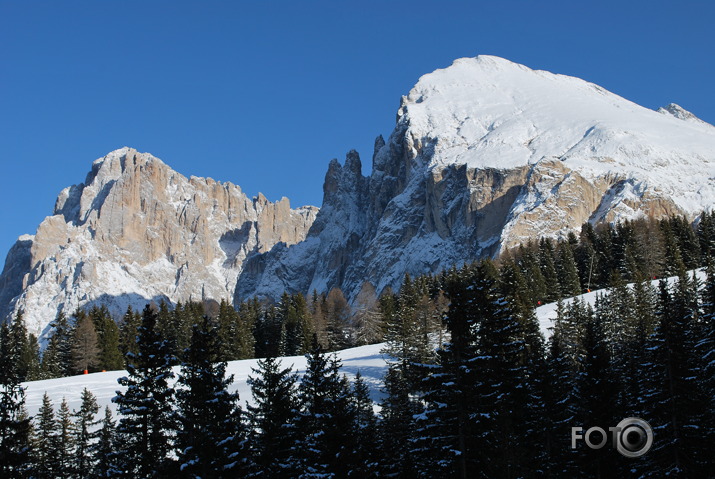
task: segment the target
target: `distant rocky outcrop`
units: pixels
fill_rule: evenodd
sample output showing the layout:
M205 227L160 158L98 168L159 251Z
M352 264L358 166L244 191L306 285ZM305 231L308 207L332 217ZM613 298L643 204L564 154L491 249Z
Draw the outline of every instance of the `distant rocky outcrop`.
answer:
M316 207L291 208L286 197L273 204L260 194L254 198L247 197L238 186L206 178L184 177L150 154L123 147L94 162L84 183L66 188L59 194L53 213L40 224L34 236L23 235L9 253L0 280L0 301L4 316L23 310L31 332L42 333L60 309L70 313L80 306L95 303L107 304L115 315L120 316L130 304L137 307L149 301L162 299L172 302L210 298L231 298L245 259L251 254L270 251L277 243L294 244L303 240L317 213Z

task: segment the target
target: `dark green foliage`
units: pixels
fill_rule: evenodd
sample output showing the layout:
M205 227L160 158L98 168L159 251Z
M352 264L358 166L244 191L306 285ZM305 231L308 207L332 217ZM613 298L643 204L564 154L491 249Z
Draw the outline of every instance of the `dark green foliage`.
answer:
M234 377L226 377L225 372L227 363L219 361L221 347L216 325L206 315L200 324L194 326L190 347L185 351L178 382L181 386L176 392L178 429L177 433L176 444L182 477L197 478L220 478L229 475L236 477L246 468L244 455L239 452L245 434L243 430L242 413L238 405L238 393L229 393L228 388Z
M97 369L106 371L122 369L124 365L124 361L120 344L120 330L116 323L105 306L99 307L94 306L89 312L89 316L93 323L97 336L97 346L99 350L97 361Z
M90 477L103 478L109 477L117 471L116 463L115 444L116 426L112 414L111 409L107 406L105 410L104 418L101 422L101 427L98 432L97 437L97 441L93 448L93 454L96 464L93 473Z
M12 331L6 323L0 326L0 388L0 477L15 478L23 477L28 468L30 445L30 420L27 416L24 409L24 389L20 384L22 377L27 372L18 367L21 360L22 350L15 344Z
M90 391L84 388L81 398L82 402L79 410L74 413L75 421L75 454L73 466L73 470L76 475L81 478L91 477L90 476L94 469L97 459L94 454L95 443L99 434L95 427L101 422L95 419L96 415L99 410L96 399Z
M64 313L60 312L54 322L50 325L53 330L42 358L42 364L43 376L47 378L62 377L71 375L74 370L72 362L72 329Z
M57 423L54 411L53 406L47 393L44 393L42 405L35 419L35 425L33 441L34 445L33 452L33 475L39 479L50 478L55 477L59 472L59 466L57 462L58 454L58 442Z
M316 342L313 351L307 355L307 367L299 389L302 406L297 425L300 437L296 456L303 472L302 477L310 478L329 477L347 477L349 469L353 462L351 443L354 439L350 389L346 378L340 374L340 362L335 355L328 356Z
M138 312L134 312L130 305L121 320L119 340L120 348L123 358L127 358L127 353L134 355L138 354L138 350L136 341L138 329L141 324L141 316Z
M168 385L174 376L171 367L175 360L171 353L170 345L161 337L158 328L158 314L150 305L143 310L141 325L138 329L137 344L139 352L135 355L128 353L126 358L128 375L119 379L120 385L126 387L126 391L119 391L113 400L117 405L121 417L117 429L118 459L116 475L123 477L164 477L171 465L169 454L172 448L171 432L175 427L173 416L173 402L174 390Z
M299 435L296 427L299 405L296 387L296 378L290 368L281 369L279 361L273 357L258 361L257 366L253 371L254 375L249 376L248 383L251 388L254 404L248 406L248 416L252 433L249 441L252 464L250 477L269 477L279 479L296 477L300 468L294 454L294 448Z

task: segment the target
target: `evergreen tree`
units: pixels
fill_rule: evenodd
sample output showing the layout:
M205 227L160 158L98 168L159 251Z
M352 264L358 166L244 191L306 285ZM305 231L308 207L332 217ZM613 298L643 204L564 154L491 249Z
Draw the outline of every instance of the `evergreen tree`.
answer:
M100 307L93 307L90 311L89 315L94 325L97 336L97 346L99 350L97 368L103 370L117 370L123 368L124 362L120 345L120 332L116 323L110 314L106 306Z
M340 374L340 360L334 355L328 357L316 341L312 352L307 355L307 367L299 389L303 409L298 419L298 429L302 437L298 447L298 457L301 461L303 478L338 477L347 477L350 461L348 456L351 449L348 444L352 437L351 405L350 392L346 378Z
M55 320L51 325L53 332L48 341L47 347L44 352L42 359L42 368L44 377L49 378L64 377L73 374L72 353L72 329L64 313L60 312Z
M83 312L79 311L75 314L76 320L72 340L71 350L73 366L74 371L78 372L87 371L94 371L99 363L99 356L100 350L98 346L97 334L92 319Z
M94 419L99 409L95 396L86 388L82 392L80 409L74 413L75 421L75 456L73 469L76 475L80 478L85 478L89 477L94 468L96 458L93 453L95 448L95 443L99 434L95 427L101 422Z
M174 361L169 344L162 339L157 327L158 316L156 311L148 305L143 312L141 325L138 329L137 344L139 352L135 355L128 353L126 357L128 376L119 378L118 383L127 389L118 392L113 401L117 403L120 419L117 427L118 463L117 475L124 477L163 477L171 470L171 461L169 455L172 448L172 432L175 428L173 417L173 401L174 391L169 385L174 376L171 366Z
M404 378L402 369L396 364L390 364L384 378L385 390L386 395L381 404L380 419L378 423L379 476L404 479L417 477L417 470L413 455L411 451L414 438L414 419L419 410L415 400L410 395L408 381Z
M36 423L33 440L33 476L39 479L44 479L53 478L60 474L58 459L58 440L57 423L53 407L47 392L43 396L42 404L35 419Z
M19 350L12 342L12 334L7 324L3 323L0 327L0 362L3 366L0 370L0 477L13 478L23 477L27 469L30 449L30 421L27 417L24 408L25 397L24 389L21 385L21 373L16 366L20 361Z
M129 305L122 319L121 323L119 336L120 350L124 358L127 358L127 353L138 354L137 342L136 341L139 328L141 324L141 315L134 311Z
M297 477L299 471L298 464L294 455L294 447L298 437L296 425L299 405L296 389L296 378L290 368L281 369L279 361L273 357L257 361L257 367L252 370L255 375L250 375L247 381L251 389L254 405L248 405L248 417L253 431L250 439L252 463L250 477L268 477L278 479L285 479Z
M687 280L684 276L679 279L675 294L671 293L666 282L661 280L659 287L659 323L653 336L649 339L648 388L645 398L645 418L655 429L654 442L643 471L646 477L660 477L667 475L678 477L707 477L707 460L700 426L706 414L703 409L709 404L697 378L697 366L693 354L696 349L692 334L693 320L693 311L684 306L687 302Z
M98 432L97 437L97 441L93 449L93 453L95 466L90 477L97 478L102 478L111 477L119 472L116 466L117 455L115 451L115 437L116 433L115 428L115 422L112 415L111 409L107 406L105 410L104 418L101 422L101 427Z
M65 398L63 398L57 413L57 437L56 442L57 448L56 453L57 469L58 473L70 476L76 473L74 468L75 462L75 438L76 434L71 412L67 402Z
M176 391L178 428L176 441L177 453L182 477L199 478L220 478L229 475L236 477L245 467L246 458L242 456L240 449L244 435L241 413L238 403L238 393L228 393L228 386L233 382L233 377L224 377L227 363L218 361L221 348L217 328L206 315L200 325L194 325L190 347L186 350L180 372L178 382L182 387Z
M352 440L350 444L351 448L346 455L348 477L363 478L378 478L378 457L375 442L377 435L377 421L374 413L373 402L370 396L369 389L358 370L353 384L350 410L353 414L353 423L351 429Z

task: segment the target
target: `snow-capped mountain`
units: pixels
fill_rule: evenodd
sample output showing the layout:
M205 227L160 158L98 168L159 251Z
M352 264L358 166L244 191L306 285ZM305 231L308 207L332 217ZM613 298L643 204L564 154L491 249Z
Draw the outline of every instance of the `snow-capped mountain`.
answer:
M30 332L42 334L61 309L70 315L79 305L106 304L116 317L121 317L128 305L139 307L152 300L178 301L231 298L245 258L252 253L269 251L278 241L290 244L303 240L315 217L318 208L306 207L292 210L286 198L272 204L262 195L249 199L236 184L217 182L210 178L184 177L153 156L123 147L95 161L84 183L66 188L59 194L53 213L40 224L35 235L22 235L8 254L0 282L0 304L4 317L22 310Z
M380 289L398 284L405 273L433 272L499 251L538 236L564 237L570 231L578 231L584 222L611 221L645 215L695 214L712 206L715 199L715 128L673 103L657 112L640 106L581 79L539 71L490 55L456 60L450 67L425 75L401 102L395 129L386 143L380 138L376 141L371 175L363 177L357 153L349 153L344 165L332 161L325 180L323 205L305 241L291 246L278 245L270 252L249 258L238 284L236 299L257 293L272 297L283 290L322 291L338 285L353 298L365 280Z
M413 274L436 271L486 256L538 236L562 237L587 222L611 221L645 215L695 214L712 206L715 199L715 128L673 103L657 112L637 105L584 80L530 69L497 57L482 56L457 60L450 67L425 75L401 102L395 128L387 141L376 139L370 176L363 176L359 154L350 151L343 165L331 160L325 179L323 206L291 210L287 199L272 204L263 197L247 198L236 185L195 177L187 179L151 155L124 148L96 161L85 182L65 189L58 198L54 213L42 222L34 236L23 235L9 253L0 280L0 318L23 310L31 332L42 333L61 308L70 314L77 306L106 302L118 316L131 304L139 308L149 300L163 298L173 302L191 299L262 296L277 297L284 291L325 291L337 286L354 299L364 282L370 281L379 292L388 286L398 286L406 272Z

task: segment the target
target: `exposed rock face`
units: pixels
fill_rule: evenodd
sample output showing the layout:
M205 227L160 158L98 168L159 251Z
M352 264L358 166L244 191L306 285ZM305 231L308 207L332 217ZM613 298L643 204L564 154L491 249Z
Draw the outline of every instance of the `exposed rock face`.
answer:
M150 155L123 148L96 162L85 183L62 191L53 214L40 225L35 236L22 236L11 250L0 279L0 305L7 314L23 309L33 332L41 332L61 308L67 311L92 302L108 303L118 315L130 304L140 306L150 299L178 300L231 297L238 301L256 294L276 298L286 291L327 291L337 285L353 300L366 280L378 290L399 285L405 273L435 272L484 257L538 236L564 237L588 221L595 223L649 215L687 214L690 218L715 204L715 128L674 104L655 113L583 80L531 69L489 56L456 60L451 67L425 75L401 102L395 128L388 140L376 139L370 176L364 176L358 153L349 152L344 164L331 160L325 179L323 207L291 210L287 199L272 204L262 196L249 200L236 185L199 178L186 179Z
M172 302L210 298L219 299L233 296L238 275L247 256L255 252L267 252L278 243L293 244L303 240L317 213L317 208L308 207L292 210L286 197L273 204L260 194L257 198L249 198L234 184L217 182L209 178L184 177L153 156L124 147L96 161L84 184L68 187L59 194L53 214L40 223L35 236L22 236L9 253L0 281L0 302L5 308L3 316L23 310L31 332L42 333L61 308L70 314L78 307L96 302L108 304L115 315L121 315L129 304L138 307L152 299L163 299Z
M482 56L455 61L451 67L424 76L402 101L395 129L387 142L377 138L370 177L362 176L356 152L350 152L343 167L335 160L330 164L325 180L323 205L305 241L292 246L278 245L268 253L250 258L240 277L236 293L236 300L255 294L275 297L285 290L307 292L339 286L353 299L364 281L371 281L379 292L387 286L398 286L405 272L415 274L433 272L482 257L539 236L564 237L571 231L578 231L584 222L613 221L647 215L685 214L692 217L715 202L715 129L674 104L658 112L645 109L584 80L530 69L496 57Z

